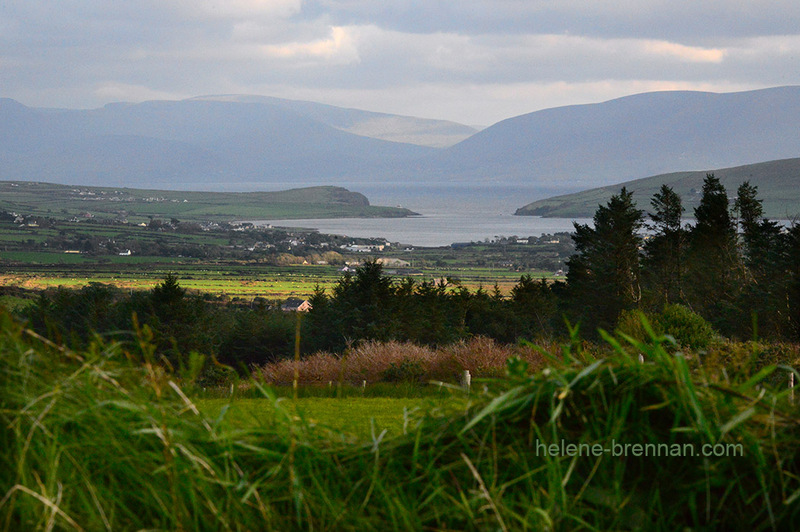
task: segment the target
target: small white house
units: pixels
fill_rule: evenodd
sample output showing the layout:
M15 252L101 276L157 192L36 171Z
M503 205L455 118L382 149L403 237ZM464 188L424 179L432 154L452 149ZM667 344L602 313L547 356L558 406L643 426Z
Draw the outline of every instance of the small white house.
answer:
M280 308L285 312L308 312L312 307L309 301L297 298L289 298Z

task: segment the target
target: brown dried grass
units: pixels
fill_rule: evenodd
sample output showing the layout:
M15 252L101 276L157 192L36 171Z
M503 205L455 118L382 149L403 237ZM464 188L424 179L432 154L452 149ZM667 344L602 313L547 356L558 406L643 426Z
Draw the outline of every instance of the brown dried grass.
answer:
M507 359L515 355L525 360L535 369L543 365L544 357L538 350L532 347L501 345L486 337L474 338L439 348L433 348L408 342L384 342L370 341L361 343L349 349L342 355L335 355L325 352L316 353L302 358L299 362L299 385L315 385L340 382L358 385L365 381L375 383L384 380L386 372L391 368L410 363L422 370L420 381L436 380L457 382L464 370L469 370L473 377L484 377L502 375ZM279 385L290 385L294 380L295 360L283 360L254 368L254 376L268 384ZM540 346L549 352L555 352L550 344Z

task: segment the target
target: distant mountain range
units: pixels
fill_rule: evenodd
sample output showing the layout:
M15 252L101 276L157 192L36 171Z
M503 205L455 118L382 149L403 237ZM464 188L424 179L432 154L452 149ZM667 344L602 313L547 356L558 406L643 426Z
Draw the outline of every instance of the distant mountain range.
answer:
M533 202L517 210L516 215L535 215L547 217L578 218L591 218L600 204L606 204L612 195L618 194L623 186L632 192L638 208L647 212L651 209L650 200L663 184L669 185L681 196L687 217L692 217L694 208L699 204L703 181L707 173L714 173L725 187L731 202L735 199L738 186L746 180L757 186L767 216L776 219L792 219L800 217L800 157L709 171L679 172L659 175Z
M0 179L44 181L69 184L217 190L257 190L267 188L284 188L288 185L332 184L344 181L364 181L374 175L384 176L394 168L435 152L435 148L362 136L344 131L345 127L357 128L370 120L370 116L355 110L340 129L325 122L335 122L334 113L328 113L327 119L310 117L325 114L325 108L308 105L301 111L292 110L290 102L275 103L223 100L148 101L140 104L113 104L94 110L65 110L31 109L11 100L0 100ZM428 131L436 125L420 120L420 129ZM384 116L376 114L371 119L378 122Z
M800 87L782 87L756 91L721 94L679 91L640 94L597 104L553 108L516 117L497 123L436 156L435 171L444 178L467 180L490 180L503 183L539 183L559 186L564 193L672 171L719 168L800 156Z
M724 94L679 91L639 94L602 103L553 108L508 119L480 131L455 123L340 108L317 103L248 96L209 96L180 101L155 101L138 104L112 104L93 110L35 109L8 99L0 99L0 179L42 181L71 184L207 190L260 190L312 185L403 184L519 185L559 194L667 172L727 167L800 156L800 86Z

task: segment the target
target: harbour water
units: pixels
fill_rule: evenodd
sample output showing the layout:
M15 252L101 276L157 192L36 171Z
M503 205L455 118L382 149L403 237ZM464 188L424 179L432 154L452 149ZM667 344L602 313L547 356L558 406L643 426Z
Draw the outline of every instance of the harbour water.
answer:
M544 218L512 215L516 209L542 196L534 190L517 187L466 187L456 188L434 187L373 187L361 185L349 188L365 194L373 205L403 206L420 215L406 218L310 219L288 220L259 220L254 223L278 226L312 228L324 233L343 235L353 237L378 237L401 244L427 247L444 246L459 242L481 242L502 237L516 236L520 238L573 231L573 221L588 223L589 219Z

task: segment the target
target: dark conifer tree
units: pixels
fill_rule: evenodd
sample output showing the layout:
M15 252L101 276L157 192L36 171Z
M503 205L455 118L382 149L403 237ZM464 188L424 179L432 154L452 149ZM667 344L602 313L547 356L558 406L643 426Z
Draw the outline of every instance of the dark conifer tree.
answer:
M391 278L383 275L382 265L374 261L366 261L357 268L354 275L345 275L333 289L333 298L336 305L336 311L347 317L343 329L343 336L349 340L366 339L387 340L393 338L394 326L393 314L395 303L393 282Z
M669 186L663 184L661 188L653 197L651 201L652 211L649 215L651 222L649 226L653 233L645 244L645 253L643 278L648 290L651 304L657 308L663 307L663 305L682 301L682 282L684 274L684 260L686 233L682 226L682 218L684 210L680 196Z
M774 252L780 232L780 226L775 222L770 221L764 218L762 200L758 198L758 188L746 181L739 186L734 206L734 211L738 218L738 223L741 229L741 246L743 258L750 274L757 278L761 277L774 266Z
M154 332L159 351L164 352L171 364L182 364L182 355L194 351L207 354L212 352L214 343L219 340L213 334L215 327L210 326L213 319L209 308L197 295L189 295L185 288L181 287L177 277L169 273L163 281L154 287L149 295L149 308L143 309L139 316L140 321L151 326Z
M694 210L696 222L690 233L687 260L687 281L685 285L688 301L692 308L719 328L728 333L735 328L742 318L737 312L734 303L740 288L741 271L736 242L736 228L730 215L728 197L725 188L714 174L707 174L704 181L700 203Z
M737 196L734 205L734 211L741 227L745 245L748 245L757 232L761 221L763 217L763 210L762 201L757 197L758 191L756 186L752 185L749 181L745 181L737 188Z
M755 316L758 330L749 329L749 335L759 334L779 335L784 327L784 320L781 316L786 314L786 269L785 256L783 252L785 240L778 223L763 218L762 200L758 198L758 188L746 181L738 187L734 208L741 229L740 238L740 247L745 273L739 307L743 309L750 309ZM754 321L744 319L743 324L750 324Z
M302 348L304 352L323 350L343 350L346 346L346 340L343 334L343 323L347 318L336 307L336 303L320 285L316 285L313 293L309 300L311 307L307 317L302 320ZM351 278L348 273L338 282L350 282Z
M786 235L784 250L784 258L786 266L786 281L785 292L787 305L787 309L785 323L788 325L789 335L794 341L800 341L800 225L793 223Z
M593 217L594 227L576 223L573 238L577 252L569 259L567 279L569 287L573 319L579 319L589 331L599 327L612 329L621 311L636 307L641 299L640 276L640 249L642 238L639 232L643 225L642 212L637 209L632 199L632 194L623 187L619 195L613 195L606 206L600 206Z
M530 338L552 335L554 327L553 319L557 315L556 311L557 301L545 279L536 281L529 275L523 275L517 284L512 288L510 301L512 314L516 322L516 333L518 337Z

